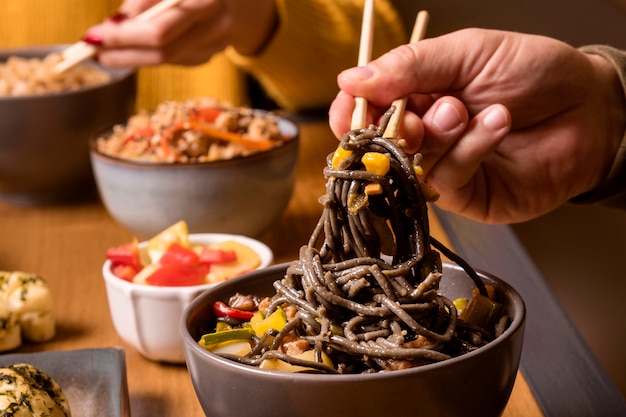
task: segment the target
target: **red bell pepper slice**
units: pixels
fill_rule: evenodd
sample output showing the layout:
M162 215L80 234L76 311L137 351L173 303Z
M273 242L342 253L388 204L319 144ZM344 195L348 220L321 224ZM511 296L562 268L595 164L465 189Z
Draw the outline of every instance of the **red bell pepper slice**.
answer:
M159 264L164 265L180 265L197 266L199 262L199 258L197 254L191 249L183 246L176 242L173 242L164 253L159 260Z
M111 272L117 277L127 281L132 282L134 278L140 270L130 265L117 264L113 264L111 268Z
M203 248L200 254L199 258L199 262L203 264L227 263L237 261L237 254L235 250L228 250L217 248Z
M222 317L226 317L245 320L250 320L253 316L255 312L237 309L229 306L221 301L218 301L213 304L213 310L216 315Z
M133 240L132 242L118 246L112 247L107 250L105 254L106 259L110 260L113 266L122 265L130 266L137 270L141 270L143 266L140 259L138 244L137 240Z
M205 283L205 277L208 271L208 268L200 266L181 265L173 264L169 264L167 265L162 265L146 278L146 282L151 285L160 286L186 286L199 285Z
M217 118L223 111L223 110L219 108L207 107L198 108L191 111L192 115L191 117L204 122L210 123L214 122Z

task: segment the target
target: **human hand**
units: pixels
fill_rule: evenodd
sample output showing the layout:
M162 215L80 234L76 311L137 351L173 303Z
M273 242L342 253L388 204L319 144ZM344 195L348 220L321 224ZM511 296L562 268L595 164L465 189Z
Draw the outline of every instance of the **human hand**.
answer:
M101 64L112 67L130 67L151 66L167 63L183 65L197 65L205 62L231 44L240 54L250 55L259 51L266 43L278 24L275 0L184 0L177 6L164 11L144 23L132 18L157 3L157 0L126 0L121 6L117 15L89 29L84 40L99 47L98 59Z
M395 98L407 96L408 100L400 134L413 150L418 149L424 156L424 180L441 194L437 203L441 208L487 223L506 223L523 221L547 213L570 199L599 185L607 175L624 132L625 107L622 89L613 67L601 57L585 54L557 40L533 35L475 29L468 29L397 48L364 67L346 70L337 77L341 91L331 106L329 114L331 128L338 137L348 130L355 96L365 97L369 103L368 114L369 122L375 122Z

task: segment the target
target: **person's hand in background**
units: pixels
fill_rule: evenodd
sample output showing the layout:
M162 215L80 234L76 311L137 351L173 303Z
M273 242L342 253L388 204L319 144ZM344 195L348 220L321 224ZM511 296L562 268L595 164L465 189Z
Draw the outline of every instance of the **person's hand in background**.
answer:
M87 31L84 40L99 47L98 59L101 64L112 67L130 67L153 66L167 63L183 65L196 65L206 62L215 54L222 51L230 45L243 55L252 55L260 51L270 38L279 23L276 7L274 0L183 0L176 6L162 12L148 21L140 21L132 19L158 2L154 0L127 0L120 6L119 13Z

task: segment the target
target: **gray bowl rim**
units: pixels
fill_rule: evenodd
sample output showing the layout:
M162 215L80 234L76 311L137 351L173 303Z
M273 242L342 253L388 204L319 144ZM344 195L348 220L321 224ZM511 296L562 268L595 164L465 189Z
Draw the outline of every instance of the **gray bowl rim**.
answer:
M203 349L193 338L188 330L187 324L191 316L210 294L217 291L226 286L235 286L241 282L250 279L259 280L269 274L279 277L284 273L291 262L286 262L248 273L221 283L204 291L193 300L184 310L180 324L180 333L187 357L187 349L191 349L197 354L217 363L221 367L232 368L234 372L244 372L254 374L258 374L263 377L281 378L289 381L298 380L316 382L354 382L376 380L383 380L404 375L429 373L434 372L443 367L448 367L460 362L466 361L476 356L484 354L504 343L517 332L524 329L526 317L526 309L524 301L518 291L505 281L491 274L480 270L475 270L484 282L496 284L499 290L510 297L513 307L519 309L520 314L516 316L502 335L484 346L471 352L439 362L401 370L363 374L314 374L281 372L264 370L227 359ZM444 261L446 267L462 270L457 264Z
M98 150L96 144L97 140L111 132L116 125L124 125L119 123L100 130L91 137L88 142L90 154L94 157L101 159L110 164L114 164L129 167L135 167L139 169L151 168L156 169L188 169L202 167L217 167L227 165L235 165L243 161L254 161L260 159L264 159L284 150L293 147L299 147L300 131L297 123L289 116L276 111L271 111L271 113L275 114L281 123L286 123L293 129L294 135L280 145L267 150L244 156L239 156L228 159L200 162L156 162L127 159L106 154ZM263 114L270 113L270 111L257 109L252 109L256 112Z
M111 68L103 66L92 60L87 60L84 65L94 66L112 76L110 81L104 83L88 86L79 89L56 92L15 96L0 96L0 101L15 102L37 99L43 100L48 99L84 94L88 92L105 88L109 86L118 84L123 82L129 78L136 76L138 70L131 68ZM21 56L27 54L33 56L43 56L48 53L61 51L70 46L70 44L55 44L51 45L39 45L23 47L6 48L0 49L0 62L5 62L10 56Z

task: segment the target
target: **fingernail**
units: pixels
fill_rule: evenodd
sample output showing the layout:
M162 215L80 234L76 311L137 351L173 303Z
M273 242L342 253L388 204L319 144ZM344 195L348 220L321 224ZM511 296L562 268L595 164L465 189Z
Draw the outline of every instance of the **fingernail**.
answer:
M489 129L493 131L497 131L502 129L506 127L508 123L508 117L504 110L500 107L493 107L485 116L483 120L483 125Z
M371 67L367 66L359 66L361 67L356 67L351 69L345 72L350 74L350 77L359 79L360 80L366 80L370 78L374 75L374 73Z
M107 20L112 22L115 23L119 23L127 19L128 19L128 15L122 12L117 12L109 17Z
M444 102L439 105L435 111L433 122L440 130L445 131L450 131L459 126L462 122L462 118L458 111L456 107L451 104L447 102Z
M103 42L102 38L100 36L93 34L87 34L82 40L85 42L94 46L102 46Z

